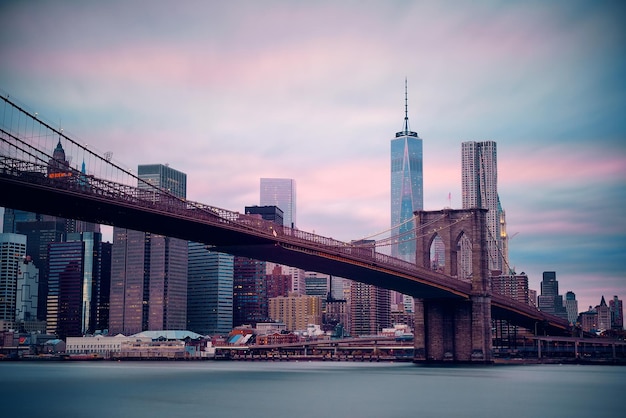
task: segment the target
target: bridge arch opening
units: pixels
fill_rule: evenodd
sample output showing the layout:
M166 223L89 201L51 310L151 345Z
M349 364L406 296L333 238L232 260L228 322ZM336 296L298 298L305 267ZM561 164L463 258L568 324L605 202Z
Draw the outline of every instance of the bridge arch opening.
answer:
M443 240L439 234L435 234L431 239L430 248L430 265L432 270L444 273L446 264L445 244Z
M472 257L473 251L473 244L471 240L465 232L465 229L459 234L453 246L454 250L454 257L456 261L452 267L457 271L451 271L451 275L462 281L471 281L473 269Z

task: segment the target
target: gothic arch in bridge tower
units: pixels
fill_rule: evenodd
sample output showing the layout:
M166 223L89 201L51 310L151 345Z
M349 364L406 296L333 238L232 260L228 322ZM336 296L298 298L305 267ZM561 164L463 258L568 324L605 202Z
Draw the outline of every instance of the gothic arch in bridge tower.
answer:
M431 246L439 236L443 246L445 264L442 273L448 276L459 277L457 260L463 240L467 240L471 249L471 291L468 299L415 299L415 361L426 361L490 362L492 358L491 327L491 290L488 267L486 239L487 234L486 209L473 209L461 210L446 209L438 211L415 211L416 239L416 265L431 269Z
M486 209L472 209L462 210L445 209L438 211L415 211L416 225L416 263L420 266L427 268L432 268L431 259L431 246L438 236L443 243L445 263L443 273L449 276L463 278L459 273L458 263L462 241L466 239L470 243L471 255L471 278L473 290L480 291L488 290L488 280L489 276L485 230L486 226Z

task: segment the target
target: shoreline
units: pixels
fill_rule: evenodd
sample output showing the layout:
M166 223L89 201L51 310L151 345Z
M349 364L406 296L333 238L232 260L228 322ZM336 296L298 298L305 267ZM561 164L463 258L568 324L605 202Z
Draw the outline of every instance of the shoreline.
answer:
M147 362L201 362L205 361L222 362L323 362L352 363L356 362L365 363L411 363L421 366L434 366L438 367L459 366L477 366L492 365L496 366L513 365L607 365L626 366L626 359L583 359L561 358L527 359L516 358L510 359L499 358L489 362L426 361L403 357L378 357L358 356L342 358L335 357L311 356L256 357L239 357L235 358L227 357L117 357L107 358L95 356L47 355L45 356L25 356L17 358L0 358L0 363L5 362L126 362L130 361Z

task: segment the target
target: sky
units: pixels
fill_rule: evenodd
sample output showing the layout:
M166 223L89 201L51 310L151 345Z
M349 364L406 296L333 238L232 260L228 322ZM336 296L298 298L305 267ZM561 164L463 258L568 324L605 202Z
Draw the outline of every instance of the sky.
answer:
M556 271L560 293L575 291L581 311L615 295L626 299L626 7L615 1L296 1L44 1L0 2L0 89L98 152L112 151L114 162L134 170L138 164L163 163L187 174L187 199L235 211L258 203L261 177L293 178L297 185L297 228L345 241L366 237L390 228L390 141L403 126L405 77L408 82L408 113L410 126L424 141L424 209L461 208L461 142L495 140L498 148L498 189L507 220L511 266L529 275L530 287L539 291L542 271Z

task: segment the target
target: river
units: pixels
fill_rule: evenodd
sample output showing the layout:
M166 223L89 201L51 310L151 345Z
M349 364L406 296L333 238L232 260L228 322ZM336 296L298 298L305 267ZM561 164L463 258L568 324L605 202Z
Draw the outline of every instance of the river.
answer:
M0 363L0 417L90 417L210 417L217 418L240 417L299 417L397 418L406 417L501 417L505 418L566 417L623 416L626 385L626 367L583 365L537 365L429 367L402 363L282 362L4 362Z

